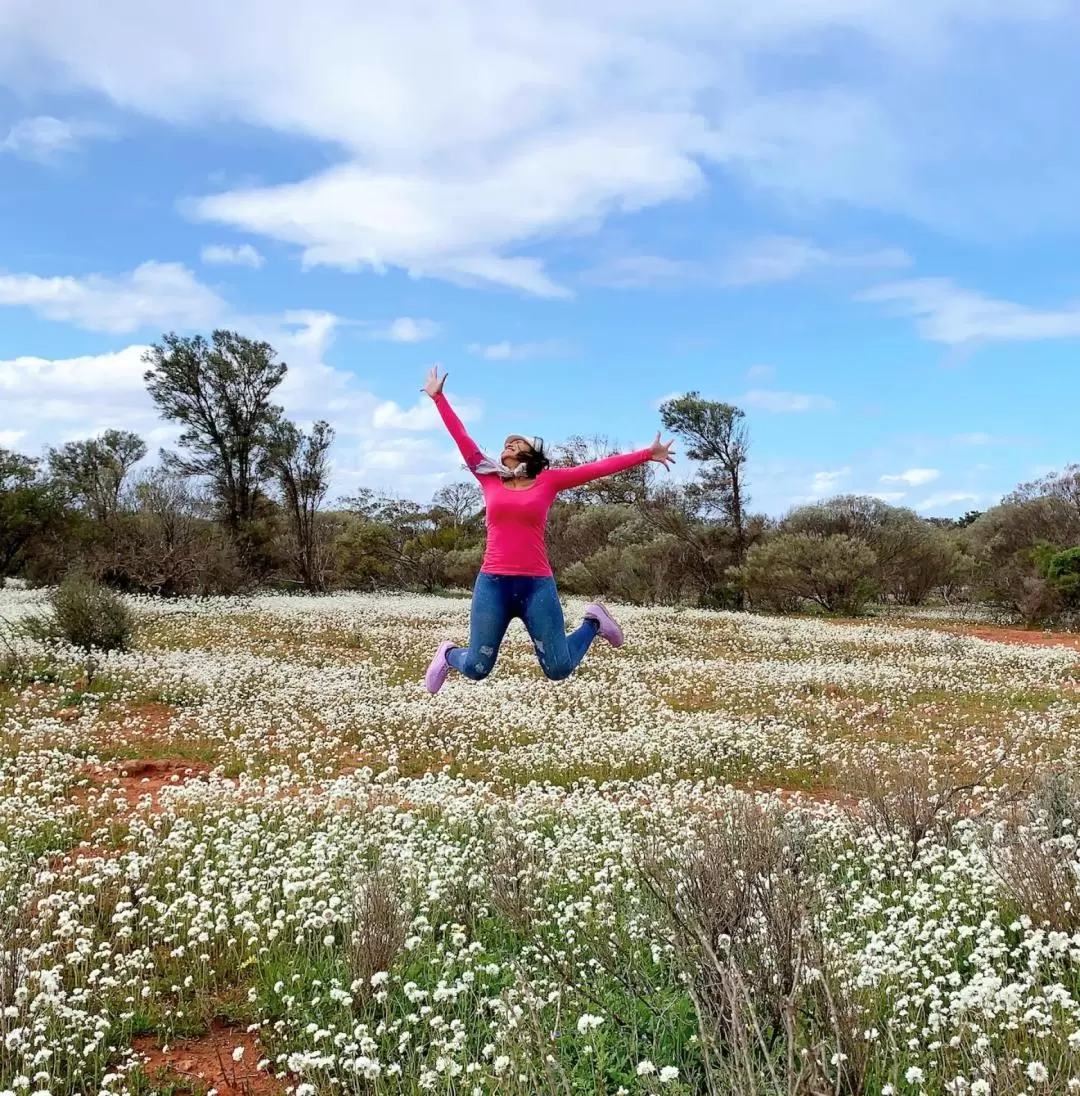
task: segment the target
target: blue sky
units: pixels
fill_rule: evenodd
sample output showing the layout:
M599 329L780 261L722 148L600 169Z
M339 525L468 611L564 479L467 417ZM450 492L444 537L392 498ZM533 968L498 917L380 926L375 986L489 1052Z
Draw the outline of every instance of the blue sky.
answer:
M604 435L628 449L652 438L662 397L690 389L743 406L752 432L752 505L769 513L836 492L872 493L932 515L987 507L1016 484L1080 458L1075 409L1080 405L1079 128L1075 117L1080 11L1072 0L709 0L447 0L379 5L338 0L190 0L182 6L151 0L0 0L0 443L29 451L116 425L138 430L160 445L171 439L141 390L141 351L164 332L233 327L271 340L291 367L281 400L301 422L324 416L336 426L335 494L366 484L422 499L460 474L454 454L417 389L433 361L450 371L449 390L481 442L495 445L507 432Z

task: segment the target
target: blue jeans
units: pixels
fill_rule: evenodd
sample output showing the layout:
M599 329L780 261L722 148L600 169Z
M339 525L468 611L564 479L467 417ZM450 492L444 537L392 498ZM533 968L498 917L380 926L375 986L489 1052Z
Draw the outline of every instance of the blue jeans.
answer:
M587 619L572 634L566 635L564 617L554 579L550 577L506 576L480 572L475 582L471 610L469 647L453 647L446 656L452 667L472 680L481 680L489 675L494 666L502 640L512 619L517 617L522 620L533 642L541 667L548 678L558 681L569 676L579 664L599 630L598 622Z

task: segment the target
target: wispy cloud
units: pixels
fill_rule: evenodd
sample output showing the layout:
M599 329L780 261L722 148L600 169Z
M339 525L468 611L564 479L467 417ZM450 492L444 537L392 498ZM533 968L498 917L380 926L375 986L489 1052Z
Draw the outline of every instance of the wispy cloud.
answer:
M751 380L771 380L775 374L775 367L767 364L755 364L748 369L747 374L747 378Z
M911 468L900 473L880 475L880 483L903 483L911 487L918 487L937 480L941 474L939 470L931 468Z
M631 254L603 261L585 272L582 277L585 282L614 289L659 288L675 288L694 282L707 282L712 275L708 265L694 260L676 259L650 254Z
M522 360L540 358L550 358L566 356L570 350L569 345L564 340L552 339L543 341L514 343L506 340L490 344L471 344L468 349L471 354L490 361Z
M923 278L883 285L861 292L857 299L884 305L897 314L915 318L917 331L924 339L956 347L981 343L1008 341L1019 342L1080 337L1080 305L1056 309L1037 309L1013 302L994 299L963 288L946 278Z
M978 503L981 496L975 493L960 491L952 492L941 492L933 494L917 504L916 509L924 511L953 507L960 503Z
M889 268L908 266L912 260L903 250L896 248L858 251L826 248L808 239L783 236L769 236L743 243L724 259L704 261L699 259L671 258L653 254L633 254L607 260L587 271L583 277L585 281L611 288L676 288L692 284L720 287L737 287L790 281L826 270Z
M782 236L770 236L747 244L723 263L720 272L721 282L731 286L743 286L790 281L822 269L901 267L910 265L912 260L903 250L895 248L867 251L843 251L824 248L807 239Z
M264 263L264 258L258 250L248 243L237 246L221 245L208 245L202 248L201 258L204 263L214 265L236 265L259 269Z
M753 389L743 394L739 402L773 413L793 413L825 411L835 408L835 401L826 396L781 390L763 389Z
M810 487L810 494L812 498L819 498L834 493L842 482L849 478L851 474L851 466L846 466L833 470L822 470L813 475Z

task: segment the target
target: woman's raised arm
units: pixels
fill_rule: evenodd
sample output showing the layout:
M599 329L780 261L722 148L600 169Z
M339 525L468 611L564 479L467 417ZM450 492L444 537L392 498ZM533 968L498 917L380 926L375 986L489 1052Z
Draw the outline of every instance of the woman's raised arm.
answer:
M544 474L558 491L580 486L597 479L617 474L635 466L650 461L661 463L667 468L674 463L673 452L674 442L661 442L659 432L652 446L626 454L618 454L585 464L570 467L550 468Z
M468 468L475 474L475 469L483 458L483 454L475 442L468 434L460 419L451 407L443 392L443 388L447 374L439 375L437 366L432 366L423 389L433 400L447 429L462 455Z

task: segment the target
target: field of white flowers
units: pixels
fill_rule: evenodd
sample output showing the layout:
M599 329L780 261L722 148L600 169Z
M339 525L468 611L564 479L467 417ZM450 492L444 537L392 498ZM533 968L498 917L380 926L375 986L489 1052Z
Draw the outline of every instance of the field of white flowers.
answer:
M1080 798L1080 653L1069 648L997 644L939 630L679 611L619 609L629 643L618 652L597 643L576 676L555 685L541 676L525 634L515 623L495 674L480 685L453 678L435 698L424 693L421 673L440 638L465 635L468 602L443 598L352 596L139 603L136 648L87 670L83 655L18 635L19 619L41 608L36 592L0 591L0 914L0 1096L202 1092L445 1093L999 1094L1080 1092L1080 866L1073 818ZM210 1030L230 1036L219 1079L200 1082L140 1062L146 1047L167 1047Z

